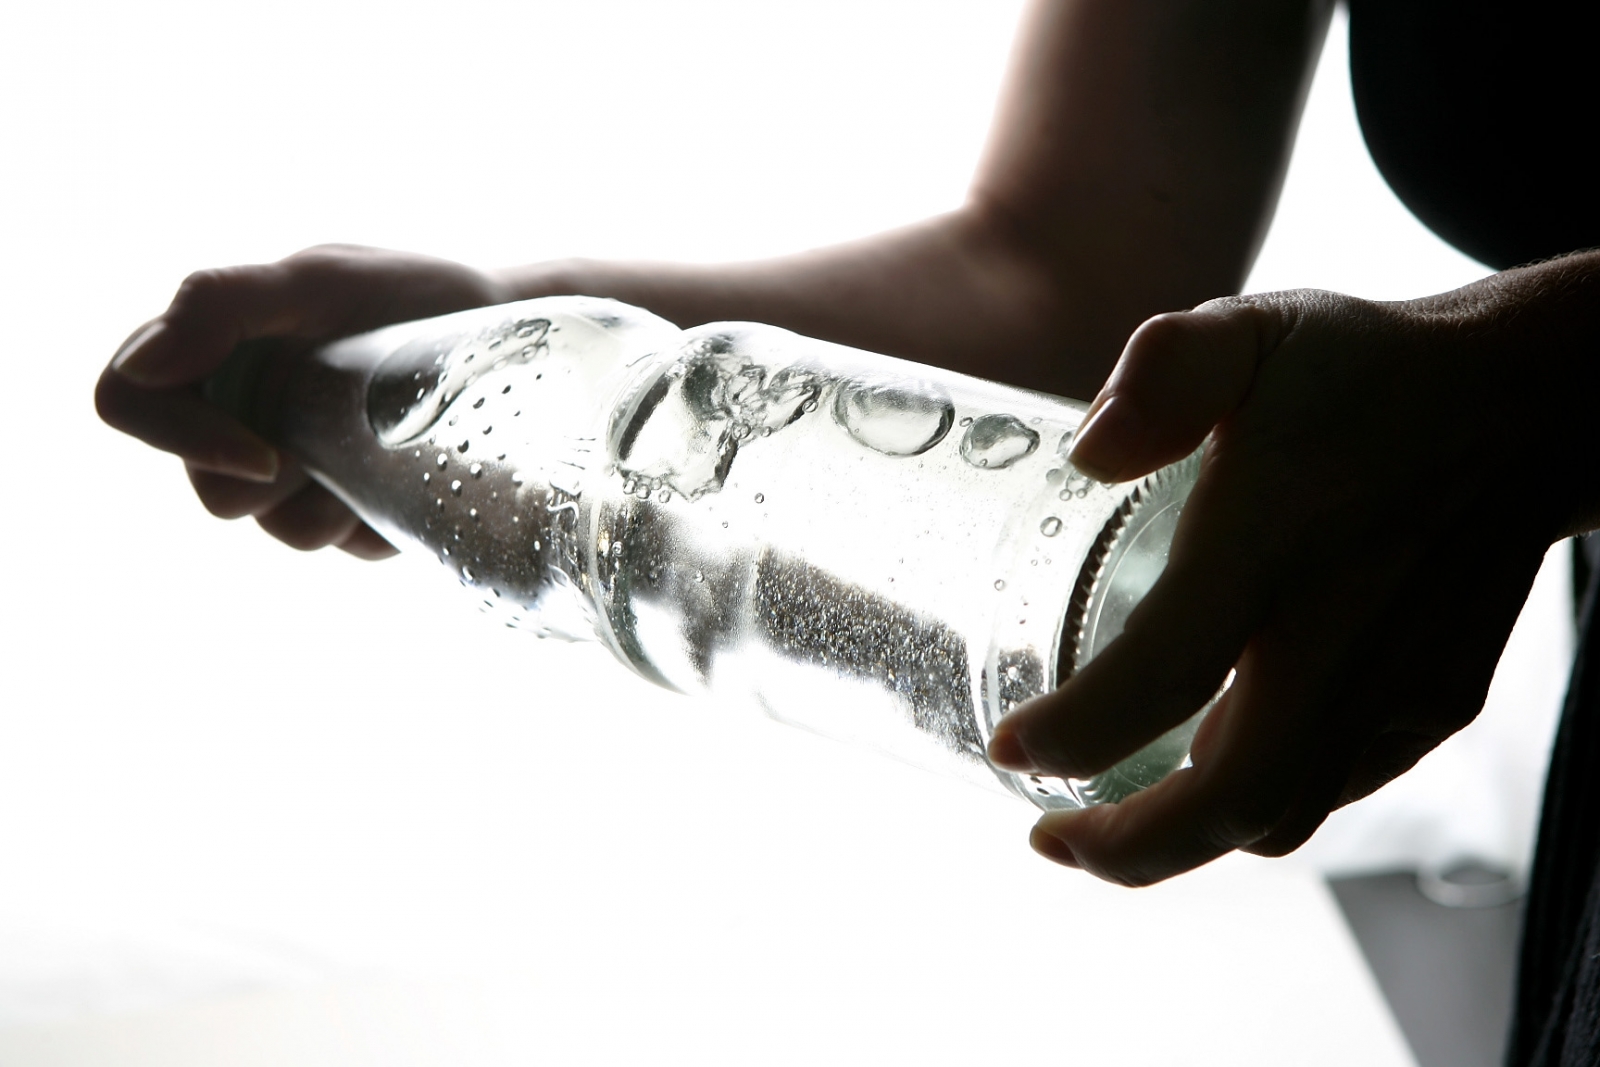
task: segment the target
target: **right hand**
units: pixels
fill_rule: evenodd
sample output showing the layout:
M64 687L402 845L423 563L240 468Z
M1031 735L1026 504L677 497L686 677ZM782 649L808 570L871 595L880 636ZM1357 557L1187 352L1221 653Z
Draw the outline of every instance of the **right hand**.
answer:
M491 275L447 260L357 246L325 245L299 252L275 263L203 270L186 278L166 311L140 328L118 349L96 386L96 407L106 423L183 459L195 491L206 508L223 519L252 515L266 532L299 550L335 545L361 558L379 559L396 550L295 463L231 416L202 399L201 385L240 342L276 336L314 343L332 340L386 325L514 299L510 289Z

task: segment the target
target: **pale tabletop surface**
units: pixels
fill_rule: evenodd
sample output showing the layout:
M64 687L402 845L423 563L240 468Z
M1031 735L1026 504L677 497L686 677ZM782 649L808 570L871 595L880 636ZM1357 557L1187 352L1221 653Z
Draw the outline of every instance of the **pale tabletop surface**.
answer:
M858 958L818 958L806 930L748 927L742 943L712 945L699 959L680 931L668 932L631 961L569 944L522 971L453 978L373 978L216 999L83 1021L0 1029L0 1062L9 1067L290 1067L363 1067L367 1065L690 1062L712 1064L857 1062L959 1064L993 1061L1320 1067L1406 1067L1414 1062L1320 878L1305 867L1232 861L1154 891L1123 893L1082 880L1023 879L1016 896L982 921L986 936L1016 952L895 935L890 945L869 935ZM928 901L909 900L901 918L914 926L939 921Z

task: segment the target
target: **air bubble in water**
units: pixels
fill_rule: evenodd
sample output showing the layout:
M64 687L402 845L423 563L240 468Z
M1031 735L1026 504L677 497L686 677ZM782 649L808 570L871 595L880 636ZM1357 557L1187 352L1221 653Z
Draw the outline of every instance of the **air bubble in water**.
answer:
M946 436L954 420L954 408L948 395L935 384L908 378L887 380L861 380L841 384L832 406L834 418L857 442L882 454L893 456L912 456L927 451Z
M994 589L997 591L1004 591L1006 584L1003 579L997 579L994 583Z
M450 489L453 495L459 496L461 493L463 483L459 480L453 480L450 484Z
M1057 516L1049 516L1042 521L1040 527L1040 532L1047 537L1053 537L1060 533L1062 526L1062 522Z
M758 492L754 496L754 502L758 504L764 503L765 498L763 494Z
M422 480L424 484L428 484L431 480L431 473L425 471L422 475Z
M472 406L474 410L481 409L486 401L486 397L479 397L473 404Z
M474 462L469 468L469 474L474 478L480 478L484 469L482 464Z
M469 509L469 516L474 522L479 521L480 517L477 509L474 507Z
M439 469L444 469L448 463L448 455L442 452L437 455L436 464Z
M971 466L990 469L1002 469L1033 452L1038 447L1039 437L1018 419L1008 414L990 414L977 419L968 427L960 446L961 455Z
M800 367L771 368L757 359L765 353L737 331L722 331L689 339L676 359L618 410L619 421L611 427L612 458L620 471L653 481L692 500L721 489L740 448L755 447L756 438L781 429L798 419L821 391L823 380L818 374Z
M466 581L471 582L475 581L475 576L472 570L468 566L464 565L461 568L461 572L462 576Z

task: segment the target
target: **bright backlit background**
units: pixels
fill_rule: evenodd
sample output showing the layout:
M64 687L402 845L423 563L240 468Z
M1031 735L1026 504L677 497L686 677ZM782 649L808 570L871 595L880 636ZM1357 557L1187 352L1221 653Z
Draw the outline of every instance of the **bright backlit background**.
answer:
M772 724L743 709L707 708L645 687L593 648L549 645L484 624L429 561L363 565L332 552L300 557L244 524L212 521L190 496L178 463L99 426L88 403L94 377L124 335L159 310L191 268L268 259L329 239L413 249L491 266L570 254L722 260L789 252L914 220L957 205L980 147L1019 7L1017 0L384 4L351 0L231 4L13 4L0 19L0 177L11 443L0 529L5 551L0 738L0 1028L79 1023L241 994L449 976L515 975L519 1024L558 1062L813 1062L832 1057L937 1063L1031 1056L1140 1063L1405 1063L1405 1054L1326 896L1303 865L1233 860L1155 890L1129 894L1051 867L1027 853L1028 807ZM1522 863L1568 643L1557 573L1495 711L1403 784L1330 825L1306 854L1332 870L1437 860L1461 851ZM1358 142L1336 23L1279 219L1250 287L1311 286L1388 299L1451 288L1484 272L1430 237L1385 191Z

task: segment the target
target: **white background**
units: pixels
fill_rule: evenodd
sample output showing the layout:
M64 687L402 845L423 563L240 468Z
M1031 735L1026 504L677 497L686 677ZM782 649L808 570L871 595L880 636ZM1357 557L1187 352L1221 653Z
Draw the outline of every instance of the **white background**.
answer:
M486 625L426 561L363 565L332 552L300 557L243 524L212 521L190 497L178 463L99 426L88 403L94 377L116 346L197 266L270 259L328 239L415 249L490 266L571 254L716 260L770 255L864 234L956 206L981 144L1019 5L1013 0L770 3L162 3L11 5L0 19L0 229L11 431L0 517L7 608L0 650L0 1026L77 1021L225 995L411 976L514 974L530 994L520 1022L565 1063L692 1053L698 1061L813 1061L844 1049L933 1063L1001 1054L1145 1063L1404 1063L1394 1032L1316 882L1292 863L1230 862L1153 891L1121 892L1035 860L1025 847L1029 808L727 709L706 708L643 686L591 647L552 646ZM1523 855L1565 648L1557 580L1521 656L1532 679L1509 687L1498 711L1388 797L1330 827L1307 853L1340 870L1471 849L1516 863ZM1451 288L1484 272L1432 239L1385 192L1358 143L1336 25L1279 219L1250 287L1310 285L1388 299Z

